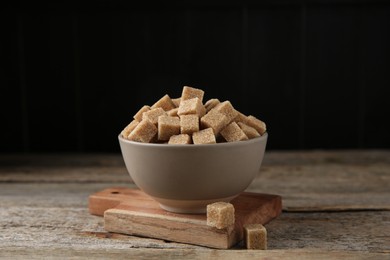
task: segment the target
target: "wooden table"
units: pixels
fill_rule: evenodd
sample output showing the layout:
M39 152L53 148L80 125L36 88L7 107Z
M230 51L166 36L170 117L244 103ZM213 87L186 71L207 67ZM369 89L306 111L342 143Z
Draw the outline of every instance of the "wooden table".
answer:
M135 187L127 173L120 155L0 155L0 257L12 259L77 258L132 259L136 258L157 259L181 259L186 258L205 259L213 257L224 259L267 258L286 257L300 259L390 259L390 151L375 151L345 151L267 152L261 171L248 190L258 192L278 194L283 196L284 211L279 218L266 225L268 232L268 251L247 250L240 244L229 250L220 250L147 238L107 233L103 227L103 218L88 214L87 204L89 195L100 190L113 186Z

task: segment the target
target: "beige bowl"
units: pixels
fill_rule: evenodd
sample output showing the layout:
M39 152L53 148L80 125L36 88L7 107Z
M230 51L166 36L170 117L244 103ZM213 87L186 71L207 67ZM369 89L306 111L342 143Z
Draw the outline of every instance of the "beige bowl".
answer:
M123 139L119 134L119 141L123 157L128 171L135 184L142 190L156 200L162 208L168 211L179 213L205 213L207 204L219 201L224 201L228 202L237 196L249 186L259 171L264 154L268 136L266 132L263 136L245 141L225 143L198 145L178 145L139 143Z

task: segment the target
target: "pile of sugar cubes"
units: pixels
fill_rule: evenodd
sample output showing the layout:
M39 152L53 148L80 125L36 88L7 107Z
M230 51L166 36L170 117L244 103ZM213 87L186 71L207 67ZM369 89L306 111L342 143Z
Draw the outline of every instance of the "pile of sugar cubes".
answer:
M167 95L164 96L151 106L144 105L133 117L134 120L129 123L121 133L122 137L129 140L138 142L149 143L188 144L211 144L219 142L229 142L240 141L254 138L263 135L266 131L266 124L262 121L253 116L247 116L241 113L234 108L230 101L221 102L217 99L211 99L203 104L204 91L193 87L184 86L181 97L172 99Z

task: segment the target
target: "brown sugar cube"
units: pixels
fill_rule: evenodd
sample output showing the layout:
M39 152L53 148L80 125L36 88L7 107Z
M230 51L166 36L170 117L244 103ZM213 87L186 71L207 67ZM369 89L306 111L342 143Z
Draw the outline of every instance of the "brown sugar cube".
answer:
M178 107L179 107L181 99L180 96L179 98L171 99L175 106Z
M235 217L234 215L235 211L234 207L231 203L223 202L218 202L207 205L207 225L212 227L216 227L218 229L223 229L228 227L234 225L235 221Z
M246 123L247 125L252 127L256 129L260 135L263 135L266 131L266 124L262 121L251 115L246 118L248 119Z
M247 124L248 119L247 116L242 113L238 111L237 110L237 115L235 119L233 120L237 123L240 122L246 124Z
M200 117L203 117L206 113L206 109L203 104L201 107L200 105L200 109L199 113Z
M182 100L180 103L178 114L179 116L183 115L194 114L198 115L200 118L205 113L205 109L200 99L198 98L192 98L194 99Z
M157 125L158 123L158 117L163 115L167 115L163 108L158 107L160 108L155 108L148 111L144 112L142 118L143 120L147 119L148 120L154 124Z
M159 116L158 119L158 140L163 141L168 141L172 135L176 135L180 134L180 120L178 117L164 116Z
M174 135L170 137L168 144L191 144L191 136L187 134L180 134L178 135Z
M180 132L183 134L191 134L199 131L199 117L196 115L184 115L180 116Z
M255 128L249 126L241 122L236 123L238 124L238 125L249 139L256 138L254 137L259 137L260 135Z
M167 115L172 116L178 116L177 112L178 114L178 108L173 108L175 109L170 109L172 110L167 111Z
M122 131L121 134L123 138L127 139L129 134L132 132L139 123L139 121L135 120L134 120L128 124Z
M140 121L138 122L142 121L142 117L144 112L146 112L150 110L150 107L146 105L144 106L135 114L133 118L138 121Z
M234 108L231 103L230 101L225 101L217 105L214 109L215 109L219 112L223 114L228 118L230 124L230 122L231 122L237 117L238 113Z
M215 135L217 136L222 129L229 123L228 120L228 118L223 114L214 109L212 110L200 119L201 125L204 128L209 128L209 127L213 129Z
M134 141L146 143L149 143L154 137L157 133L157 128L151 121L147 120L142 120L134 129L128 136L128 139Z
M216 143L216 141L214 133L212 128L208 128L198 132L194 132L192 136L193 142L195 144L212 144Z
M181 99L182 101L185 100L191 99L196 97L199 98L200 101L203 102L204 91L200 89L195 88L187 86L184 86L182 92Z
M231 142L238 141L247 140L248 138L243 131L238 125L236 122L232 122L221 131L220 133L224 138L226 141Z
M205 104L206 112L208 112L219 104L220 104L220 101L217 99L212 99L208 100Z
M244 225L244 243L246 248L249 249L257 249L266 250L267 248L267 231L266 229L263 225L259 224L246 224L248 225Z
M161 108L165 110L163 111L168 111L176 107L168 95L166 94L159 100L154 104L152 105L152 109L160 107Z

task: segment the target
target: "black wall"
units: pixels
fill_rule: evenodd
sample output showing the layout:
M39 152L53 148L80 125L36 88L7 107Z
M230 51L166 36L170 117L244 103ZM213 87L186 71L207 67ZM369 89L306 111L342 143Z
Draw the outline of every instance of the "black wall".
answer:
M243 113L255 115L267 123L269 132L268 149L287 149L390 148L389 104L390 92L390 1L286 1L169 1L158 7L151 2L136 7L131 1L101 1L74 3L53 2L45 4L34 1L1 7L0 76L0 111L1 117L0 152L120 152L116 136L143 104L152 104L166 93L173 97L179 97L183 84L205 89L207 97L228 100Z

